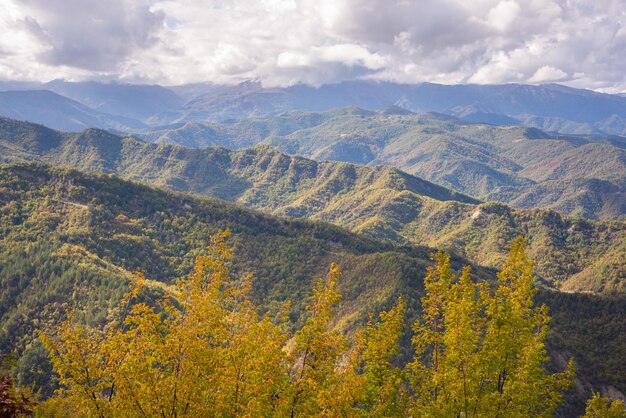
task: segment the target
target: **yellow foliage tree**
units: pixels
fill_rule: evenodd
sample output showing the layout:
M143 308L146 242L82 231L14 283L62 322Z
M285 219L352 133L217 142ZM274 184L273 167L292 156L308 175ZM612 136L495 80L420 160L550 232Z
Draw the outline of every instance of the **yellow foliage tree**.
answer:
M585 414L583 418L626 418L626 409L623 401L617 400L612 401L607 398L601 397L599 393L594 393L591 399L587 403Z
M122 327L101 331L86 328L71 318L60 327L58 338L42 337L50 353L62 387L60 396L41 406L47 413L65 416L69 412L83 416L111 417L156 416L169 417L192 416L269 416L284 408L288 383L283 349L287 334L267 318L259 318L249 298L250 282L248 277L236 283L229 278L227 264L232 252L225 242L230 233L226 231L213 236L209 255L197 258L194 271L189 277L177 283L175 296L164 299L157 309L140 303L133 306ZM136 296L143 278L139 275L135 289L129 294L129 298Z
M405 371L391 361L400 353L400 340L405 330L405 304L401 298L395 306L389 311L380 313L380 321L376 322L371 318L357 339L357 346L361 351L359 357L362 383L361 390L362 399L357 402L364 415L372 417L382 417L405 416L408 403L408 390Z
M337 369L339 358L346 349L348 343L346 339L336 331L330 329L330 322L333 317L333 306L342 299L337 287L341 273L337 264L332 264L326 281L318 280L309 304L306 309L308 317L304 325L295 335L295 343L292 355L295 360L293 371L292 396L289 416L329 416L334 415L333 411L341 408L338 390L341 374Z
M136 301L146 281L140 273L126 299L128 310L121 324L100 330L84 327L72 316L60 326L56 337L42 335L62 387L56 396L39 405L39 414L49 416L139 417L252 416L302 417L313 416L424 417L551 416L564 390L572 383L573 365L564 372L550 375L543 366L547 359L544 343L549 317L545 308L533 305L532 263L526 258L523 237L514 241L509 256L495 284L473 282L467 267L458 278L451 270L449 255L439 252L433 259L437 262L426 274L421 318L413 326L414 359L404 368L396 363L405 329L405 304L402 299L377 321L372 316L351 347L347 338L333 328L334 307L342 298L337 286L342 272L334 263L325 279L318 279L306 310L306 321L289 343L285 328L286 310L278 321L259 316L250 299L251 277L233 280L227 267L233 251L226 243L229 231L216 233L206 255L197 258L193 272L183 280L155 307ZM587 412L618 409L593 399Z
M565 372L549 375L544 368L547 358L544 342L550 319L544 306L534 307L533 298L536 291L533 286L532 263L525 255L525 240L520 237L512 242L510 254L500 273L494 290L487 283L475 284L470 277L470 270L467 266L458 278L451 272L449 255L440 252L435 256L436 266L429 268L425 281L425 295L422 301L422 317L414 326L415 359L408 367L415 396L412 402L411 416L438 417L506 416L510 417L551 416L561 399L561 392L571 385L574 371L572 361Z

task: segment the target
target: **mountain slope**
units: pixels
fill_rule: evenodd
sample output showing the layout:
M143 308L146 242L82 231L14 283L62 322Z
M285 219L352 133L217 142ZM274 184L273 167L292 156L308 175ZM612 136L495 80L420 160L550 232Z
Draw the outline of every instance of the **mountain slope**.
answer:
M442 114L391 114L354 108L347 108L320 113L290 112L273 118L244 120L236 123L203 125L195 124L139 135L148 140L192 146L218 145L233 148L240 148L262 143L270 145L288 153L321 160L326 159L373 165L379 164L395 166L407 172L485 200L499 200L524 208L548 206L563 212L592 219L620 218L626 215L626 137L550 135L533 128L501 127L470 123ZM604 186L594 190L589 187L599 182ZM580 181L586 182L585 188L576 187Z
M122 138L100 130L88 130L80 134L64 134L38 126L0 119L0 162L32 160L78 168L82 170L111 173L175 190L218 197L276 214L329 221L375 238L384 238L397 243L441 247L482 265L497 267L507 252L506 244L520 233L527 233L531 253L536 259L538 277L554 288L567 285L569 290L611 293L625 292L626 265L620 262L626 257L626 224L622 222L591 222L565 216L551 210L514 210L502 204L488 203L484 204L389 167L373 168L338 162L319 162L286 155L264 146L234 152L219 148L195 149L146 143L131 137Z
M145 128L144 124L136 120L120 116L115 116L97 111L75 101L47 90L28 90L24 91L8 91L0 92L0 115L15 119L39 123L53 128L70 131L80 131L88 127L111 128L123 130Z
M36 328L48 331L64 316L68 308L73 308L82 319L94 324L105 324L128 287L130 274L138 269L144 270L148 280L147 296L158 300L163 294L163 288L191 270L195 257L203 253L211 236L219 229L232 229L235 252L232 268L238 277L254 271L253 290L255 302L268 312L276 312L287 299L292 301L292 322L298 321L316 276L323 275L332 261L340 262L345 270L341 286L345 301L339 312L343 329L349 329L355 321L364 322L369 312L390 306L401 293L416 302L430 248L401 248L352 234L347 231L326 223L278 218L213 199L200 199L150 188L105 175L87 175L71 170L30 164L0 168L0 353L30 351ZM477 267L476 273L488 278L491 272Z
M164 87L156 85L139 85L112 83L84 82L69 82L62 80L54 80L42 85L42 89L49 90L76 101L97 111L122 117L144 121L155 114L180 107L185 101L172 91Z
M349 332L355 324L366 322L368 314L390 306L400 294L404 295L411 321L422 287L422 278L432 249L412 246L399 247L353 234L325 223L273 217L212 199L200 199L134 184L108 175L87 175L72 170L31 164L0 166L0 346L2 350L27 351L35 329L50 329L72 306L88 323L103 324L115 313L116 302L127 289L129 274L140 267L148 278L146 294L149 299L159 299L170 281L187 273L217 228L232 228L235 248L233 269L238 275L254 270L253 295L256 303L273 313L286 298L293 303L292 321L298 321L315 276L323 273L331 261L339 262L344 271L340 286L344 297L338 311L337 326ZM625 345L620 333L621 322L601 312L619 315L626 307L623 299L602 299L590 296L542 292L541 299L549 305L555 318L549 341L555 359L574 354L579 368L579 394L571 393L578 400L586 398L591 387L624 390L624 366L619 360ZM474 266L474 277L492 280L494 271ZM453 258L457 270L465 260Z
M134 184L106 175L85 175L72 170L31 164L0 167L0 195L2 211L1 247L3 254L2 273L6 274L22 265L5 263L20 254L27 260L40 255L80 268L83 262L95 276L116 277L108 292L126 284L130 273L140 267L151 280L160 281L180 277L188 272L195 256L207 245L210 235L219 229L232 228L237 255L234 268L238 273L253 270L261 276L254 282L259 303L266 303L269 296L279 300L309 291L308 287L314 275L321 275L333 258L349 266L384 263L387 252L399 260L405 259L414 266L410 275L389 265L385 269L391 284L394 271L418 289L415 280L422 275L415 268L424 265L431 250L424 248L402 248L352 234L347 231L325 223L278 218L213 199L200 199ZM28 298L40 291L30 281L33 277L20 278L29 289L18 289L22 298ZM356 271L345 275L344 284L348 295L366 298L368 292L363 288L362 297L347 289L358 276ZM369 273L359 280L361 286L376 277ZM10 294L3 292L4 305L15 302ZM37 277L42 285L52 284L53 278ZM48 268L45 262L33 264L33 268ZM95 296L79 293L72 296L78 299ZM364 307L376 302L374 297L371 301L360 300ZM298 313L304 301L298 300L294 308ZM4 310L3 315L15 316L13 311ZM71 280L66 285L82 287ZM56 274L65 274L65 269L58 269Z

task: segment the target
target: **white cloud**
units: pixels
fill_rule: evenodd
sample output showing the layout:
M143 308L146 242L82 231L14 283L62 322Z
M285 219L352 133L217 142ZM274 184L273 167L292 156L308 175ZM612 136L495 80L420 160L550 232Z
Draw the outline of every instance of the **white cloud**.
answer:
M430 81L447 83L466 82L485 83L558 81L575 86L615 91L626 91L626 0L524 0L304 0L0 0L0 32L0 79L103 78L171 84L205 81L232 83L256 78L268 85L282 85L302 82L317 84L355 78L372 78L408 82Z
M521 9L518 3L513 0L505 0L500 2L495 6L489 10L487 17L487 23L493 27L500 31L505 31L516 19Z
M151 10L149 0L109 0L105 1L61 0L0 0L0 7L9 11L0 22L0 30L3 34L1 43L0 66L0 76L19 74L23 78L46 78L62 76L74 77L107 76L115 77L121 65L139 51L144 51L158 42L165 15L161 12Z
M534 83L551 82L563 80L569 77L567 73L557 68L550 66L543 66L537 70L532 77L528 80L530 83Z

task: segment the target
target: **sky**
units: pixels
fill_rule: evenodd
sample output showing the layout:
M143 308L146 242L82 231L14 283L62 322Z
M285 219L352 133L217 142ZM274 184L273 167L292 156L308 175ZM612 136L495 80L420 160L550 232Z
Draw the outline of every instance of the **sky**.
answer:
M317 85L355 79L374 79L406 83L431 82L450 84L461 83L493 84L514 82L535 84L552 82L613 93L626 91L626 0L208 0L0 0L0 80L47 81L60 78L76 81L95 80L172 85L201 82L234 83L257 79L267 86L282 86L302 83Z

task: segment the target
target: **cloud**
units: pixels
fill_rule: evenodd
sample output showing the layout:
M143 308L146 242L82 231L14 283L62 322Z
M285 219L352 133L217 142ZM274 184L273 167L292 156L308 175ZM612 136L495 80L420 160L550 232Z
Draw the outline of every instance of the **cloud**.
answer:
M0 0L9 12L0 17L0 78L47 79L54 77L85 78L114 78L122 80L172 84L207 81L231 83L257 78L267 85L283 85L301 82L319 84L357 78L369 78L411 83L425 81L452 83L561 82L575 86L611 91L626 91L626 0L600 0L593 2L578 0L373 0L150 0Z
M38 67L48 68L54 73L85 74L115 74L121 65L137 51L144 50L159 42L159 34L164 25L165 15L161 12L152 10L149 1L121 0L23 0L18 2L13 0L1 0L3 6L12 12L0 22L0 30L9 37L20 39L20 44L14 44L14 55L20 56L25 60L36 63ZM1 56L0 63L8 66L4 56Z
M516 19L521 9L518 3L512 0L503 0L489 10L487 17L488 24L500 31L505 31Z
M552 82L567 79L568 74L561 70L557 68L550 66L541 66L528 81L532 83Z
M148 48L158 40L158 33L163 25L164 13L151 11L148 1L111 0L104 1L92 0L26 0L27 9L32 17L27 17L36 22L46 36L40 38L49 46L38 58L49 65L63 65L97 71L105 71L115 69L120 62L138 50Z

